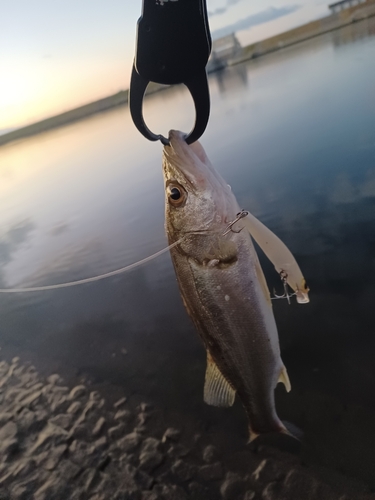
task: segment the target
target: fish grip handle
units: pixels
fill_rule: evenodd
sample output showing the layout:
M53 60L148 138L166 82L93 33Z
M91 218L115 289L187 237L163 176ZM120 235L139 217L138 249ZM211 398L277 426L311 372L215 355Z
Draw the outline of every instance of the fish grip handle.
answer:
M161 135L153 134L146 125L143 118L142 106L144 96L148 83L152 82L168 85L184 83L188 88L194 101L196 113L196 120L193 129L185 139L189 144L198 139L203 133L208 123L210 108L210 99L206 72L205 68L210 54L212 43L208 25L206 0L144 0L142 14L137 24L136 50L131 79L129 98L130 111L134 124L146 138L153 141L160 140L166 145L170 141Z

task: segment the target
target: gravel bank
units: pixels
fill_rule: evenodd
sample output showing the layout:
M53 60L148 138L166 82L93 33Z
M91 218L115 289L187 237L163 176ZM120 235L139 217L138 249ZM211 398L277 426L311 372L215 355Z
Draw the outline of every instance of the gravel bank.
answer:
M254 452L245 446L243 451L235 457L222 457L213 443L208 445L199 435L185 436L182 429L166 428L156 436L152 429L160 429L160 421L155 426L156 413L150 405L142 403L135 409L130 409L125 395L109 409L99 391L89 391L86 386L66 387L59 375L54 374L45 379L39 376L34 367L19 363L19 358L14 358L11 363L0 361L0 500L173 500L184 500L190 498L196 500L350 500L371 499L362 492L353 490L353 484L342 477L324 480L327 471L317 470L303 466L298 457L263 445Z

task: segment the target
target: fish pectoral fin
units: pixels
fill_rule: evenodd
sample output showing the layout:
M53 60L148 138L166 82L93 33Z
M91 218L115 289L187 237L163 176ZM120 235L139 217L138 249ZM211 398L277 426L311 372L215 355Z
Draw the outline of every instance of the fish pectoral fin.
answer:
M281 370L277 383L283 383L287 392L290 392L291 388L291 385L286 368L284 365L283 368Z
M207 353L207 365L204 388L204 402L210 405L220 407L229 407L233 405L235 398L235 390L230 385L224 377L208 352Z

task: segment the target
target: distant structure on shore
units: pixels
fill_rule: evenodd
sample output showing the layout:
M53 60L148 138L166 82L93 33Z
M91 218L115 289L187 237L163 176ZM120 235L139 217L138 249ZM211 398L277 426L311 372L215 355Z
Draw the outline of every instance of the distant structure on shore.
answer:
M333 3L328 6L332 14L337 13L345 9L356 6L363 3L366 3L366 0L341 0L341 1Z
M208 73L222 69L231 64L231 61L237 59L240 55L242 51L241 45L234 33L226 36L215 40L213 40L211 55L207 65L207 71Z
M261 56L341 28L366 19L375 16L375 0L342 0L329 5L331 14L270 38L242 47L234 33L222 38L213 41L212 53L206 71L211 72ZM93 114L128 103L128 91L124 90L114 95L69 111L28 126L0 135L0 146L10 142L79 120ZM159 84L151 83L147 89L148 94L159 91L168 87Z

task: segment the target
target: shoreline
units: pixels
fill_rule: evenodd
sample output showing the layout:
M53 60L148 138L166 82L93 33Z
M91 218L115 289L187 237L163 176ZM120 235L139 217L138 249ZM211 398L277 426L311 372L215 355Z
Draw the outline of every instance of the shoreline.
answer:
M301 456L278 450L265 442L249 447L244 440L242 450L228 454L204 435L184 428L169 427L161 410L145 402L134 405L125 395L110 405L100 390L93 390L89 382L65 385L59 375L40 376L34 366L15 357L9 362L2 360L0 364L0 435L0 498L15 500L64 500L68 498L75 500L105 500L109 498L116 500L268 500L303 498L307 500L371 500L369 489L343 476L323 467L308 466Z
M355 23L364 22L375 15L375 0L367 0L366 2L346 9L342 11L308 23L288 31L242 48L240 56L226 60L223 67L235 65L261 57L266 55L340 29ZM11 142L72 123L96 114L128 103L129 90L124 90L115 94L29 125L0 135L0 147ZM170 87L151 82L147 88L146 96L169 88Z

